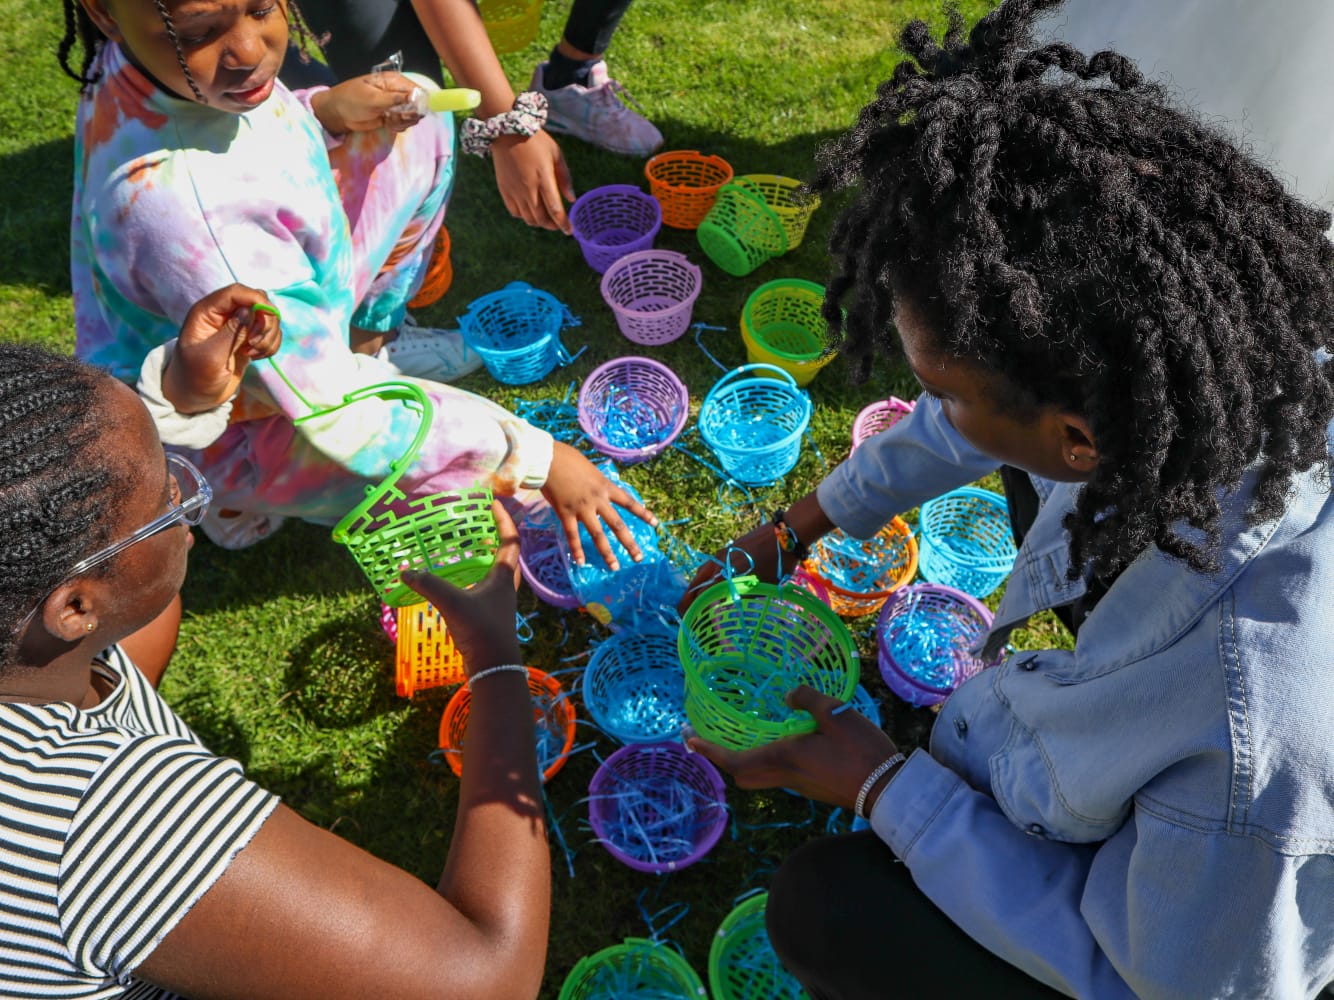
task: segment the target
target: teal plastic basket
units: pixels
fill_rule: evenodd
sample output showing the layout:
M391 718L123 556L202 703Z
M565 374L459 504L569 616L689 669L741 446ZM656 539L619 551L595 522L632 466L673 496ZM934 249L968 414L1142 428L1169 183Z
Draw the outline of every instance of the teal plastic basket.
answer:
M474 300L459 319L461 332L467 346L479 355L488 371L497 380L510 385L527 384L541 380L557 366L567 364L574 358L559 340L562 329L578 323L566 306L552 295L522 282L512 282L501 289Z
M701 406L697 425L705 442L716 454L723 469L731 478L744 485L765 485L775 482L791 470L799 459L802 437L808 427L812 411L811 399L786 370L769 364L747 364L726 373L713 386Z

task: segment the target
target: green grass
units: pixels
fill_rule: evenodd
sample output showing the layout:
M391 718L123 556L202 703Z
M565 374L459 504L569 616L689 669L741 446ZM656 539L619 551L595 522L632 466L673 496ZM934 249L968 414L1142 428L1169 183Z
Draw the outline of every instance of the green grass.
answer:
M240 758L251 775L309 818L433 883L443 863L458 788L451 771L429 760L447 692L429 691L408 702L394 696L391 648L380 633L376 603L353 561L320 527L291 523L266 544L238 554L198 544L184 595L187 613L177 657L162 687L166 696L215 751ZM753 0L642 0L628 12L612 48L612 67L663 130L668 147L721 153L740 172L808 175L818 144L845 128L895 62L894 30L913 15L941 21L936 0ZM628 936L648 935L643 915L683 902L690 910L668 933L703 977L710 938L738 894L764 885L777 862L800 841L824 833L830 810L780 792L728 794L736 828L703 863L663 879L621 867L589 838L582 799L597 761L588 751L574 757L546 789L574 858L571 878L562 852L554 852L554 909L545 995L553 996L577 959ZM0 304L0 336L71 350L74 343L68 273L68 233L75 85L60 73L54 60L61 20L55 5L37 0L0 0L7 65L0 88ZM420 314L422 322L449 326L473 297L521 279L553 292L584 319L564 340L583 357L539 386L512 389L475 375L466 386L510 406L516 398L557 397L606 358L636 351L621 337L574 242L528 228L506 215L485 162L464 158L448 219L454 247L455 283L445 300ZM784 483L756 493L763 511L801 495L845 454L852 417L863 405L887 394L915 395L913 380L901 366L882 363L865 385L853 385L839 360L812 382L814 442ZM829 268L823 249L838 204L824 205L800 249L743 279L730 278L705 261L691 234L665 230L658 245L689 253L705 266L705 287L694 318L729 330L708 335L710 348L726 365L745 361L737 324L744 299L760 282L785 275L824 280ZM761 512L718 503L715 480L684 456L672 453L624 474L662 518L689 517L683 536L709 551L756 523ZM578 667L595 629L585 617L555 614L524 591L520 609L536 613L529 660L545 670ZM642 183L642 163L564 142L579 191L607 183ZM878 680L871 645L861 638L868 684L885 705L888 731L908 749L925 741L933 715L898 704ZM719 373L688 338L649 352L673 366L689 384L695 407ZM559 32L566 6L551 2L544 13L540 44L505 59L512 80L522 84ZM1068 637L1048 616L1015 637L1021 647L1068 645ZM976 17L986 0L968 0L964 14ZM604 756L614 748L602 737L596 751Z

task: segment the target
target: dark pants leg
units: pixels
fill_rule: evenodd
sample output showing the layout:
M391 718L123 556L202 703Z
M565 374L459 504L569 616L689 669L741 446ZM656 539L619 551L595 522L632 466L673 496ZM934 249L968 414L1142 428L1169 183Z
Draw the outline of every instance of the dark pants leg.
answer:
M443 85L441 63L409 0L300 0L300 8L315 35L329 34L323 46L328 63L338 80L344 80L369 72L371 68L396 51L403 55L403 69L424 75Z
M602 54L607 50L615 31L632 0L574 0L564 31L564 38L577 49L594 54Z
M983 948L948 919L914 884L907 869L873 832L862 832L808 842L786 859L772 881L766 917L770 939L781 961L803 984L813 1000L868 1000L985 997L989 1000L1023 1000L1062 996Z

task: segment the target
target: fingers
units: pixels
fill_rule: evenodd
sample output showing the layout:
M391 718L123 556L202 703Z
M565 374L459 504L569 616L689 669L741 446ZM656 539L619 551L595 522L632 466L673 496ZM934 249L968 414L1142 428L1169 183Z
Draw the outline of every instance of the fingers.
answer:
M577 199L571 174L561 151L557 145L555 165L557 181L561 194L567 202L573 203Z
M572 230L572 225L569 220L562 199L558 178L551 173L546 173L541 179L538 192L541 199L544 211L552 227L570 236Z
M619 570L620 565L604 529L603 516L596 511L590 511L582 515L582 521L593 541L595 547L608 567L613 571ZM613 520L627 536L629 533L619 515L612 514L607 524L616 530L612 524ZM638 551L637 546L631 553L633 559ZM643 557L640 552L636 561ZM626 545L628 552L631 546ZM632 535L629 540L633 543ZM625 544L624 538L621 544Z
M508 512L499 500L492 500L492 513L495 519L500 544L495 557L495 563L512 572L517 571L520 547L518 530Z
M809 686L803 684L789 691L785 697L785 702L790 708L804 710L816 718L818 724L823 728L830 720L834 711L845 703L838 699L824 694Z
M571 514L561 514L560 519L570 550L571 559L576 566L584 566L586 559L579 531L580 522L578 518Z

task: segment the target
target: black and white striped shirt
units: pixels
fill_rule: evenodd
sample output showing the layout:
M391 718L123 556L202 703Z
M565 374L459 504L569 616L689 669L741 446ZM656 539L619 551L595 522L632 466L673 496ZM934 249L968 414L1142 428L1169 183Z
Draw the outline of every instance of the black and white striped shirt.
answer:
M41 705L0 704L0 998L165 998L171 995L135 981L133 971L217 879L270 815L278 799L246 779L238 763L210 754L118 648L110 647L98 668L115 686L102 703L87 712L64 702Z

